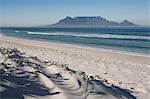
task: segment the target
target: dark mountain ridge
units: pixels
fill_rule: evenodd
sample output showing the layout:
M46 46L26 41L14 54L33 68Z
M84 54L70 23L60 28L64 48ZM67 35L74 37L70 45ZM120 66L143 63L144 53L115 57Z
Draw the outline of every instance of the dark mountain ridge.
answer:
M75 18L69 17L67 15L67 17L54 24L48 26L76 26L74 27L79 26L137 26L137 25L133 23L128 21L129 20L124 20L124 21L120 23L111 21L108 20L99 16L87 17L73 17Z

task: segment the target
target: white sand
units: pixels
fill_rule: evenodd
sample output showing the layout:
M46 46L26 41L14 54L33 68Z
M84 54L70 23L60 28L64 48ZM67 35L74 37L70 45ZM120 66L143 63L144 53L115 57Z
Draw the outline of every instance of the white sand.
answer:
M150 63L149 59L150 59L149 55L145 56L141 55L135 55L137 54L132 55L127 53L122 53L115 51L114 52L105 50L105 51L94 48L77 46L70 45L64 44L52 43L37 41L21 39L10 37L0 35L0 47L11 48L16 48L21 52L25 53L25 56L31 57L36 56L39 60L39 61L29 58L25 59L31 62L33 62L31 67L25 62L22 64L26 65L20 69L22 70L15 70L15 73L20 73L15 75L25 76L30 75L29 79L37 79L35 75L29 73L36 73L33 63L36 63L43 67L39 70L44 74L39 73L38 78L39 82L49 89L49 93L58 92L62 94L50 95L40 96L38 95L36 96L22 95L27 98L36 97L52 99L55 99L55 97L63 97L60 99L83 99L87 96L88 99L98 99L102 96L90 94L84 89L90 88L91 85L88 83L86 87L86 82L76 75L70 73L62 68L54 65L47 65L42 62L45 61L54 61L60 64L67 64L68 67L76 71L84 71L88 75L95 75L102 80L106 80L110 85L112 84L121 88L126 89L133 91L133 95L140 99L150 99ZM0 53L0 62L9 63L14 66L16 62L8 60L4 61L5 60L4 56ZM106 96L106 99L115 98L109 92L105 92L109 94ZM58 74L62 77L56 77L62 79L57 79L52 77L51 80L48 76L54 76ZM98 92L99 88L94 85L94 90ZM79 85L78 81L81 81L83 85ZM28 73L21 73L26 71ZM5 90L4 87L0 89Z
M42 66L45 68L42 69L44 73L49 74L47 75L54 74L58 74L59 72L59 71L55 65L50 65L52 66Z

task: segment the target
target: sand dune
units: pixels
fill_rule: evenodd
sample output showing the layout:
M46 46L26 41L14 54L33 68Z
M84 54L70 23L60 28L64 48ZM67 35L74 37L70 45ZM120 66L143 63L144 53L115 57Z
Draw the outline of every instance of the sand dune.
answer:
M134 56L119 54L100 52L89 50L55 45L51 44L49 48L46 43L42 43L31 41L31 43L28 43L29 40L25 40L20 43L21 39L11 38L12 40L0 39L0 71L1 75L0 88L0 92L2 99L17 99L15 98L24 99L84 99L132 99L139 98L148 99L150 91L149 87L150 87L149 80L150 78L149 73L150 69L149 65L148 58L138 56ZM137 60L134 59L131 59L135 57ZM120 58L117 57L120 56ZM136 61L140 60L142 61ZM145 61L145 63L142 62Z
M72 72L61 66L52 63L49 66L43 65L32 65L37 63L29 61L31 57L27 57L20 52L16 49L9 49L1 48L1 57L6 57L3 59L7 60L7 59L11 59L10 63L5 64L4 60L1 63L1 95L2 99L6 99L4 98L10 99L21 98L30 99L34 98L45 99L96 99L100 98L111 99L116 99L123 96L129 98L127 97L135 98L131 95L127 96L119 93L117 93L120 89L115 90L117 92L115 93L111 93L112 90L113 92L113 88L107 89L107 86L103 85L103 86L97 84L96 81L92 80L84 79L77 73ZM15 61L16 63L13 67L8 65L11 65L11 61ZM126 91L121 91L126 94ZM39 61L43 64L45 62ZM24 63L25 65L22 64Z

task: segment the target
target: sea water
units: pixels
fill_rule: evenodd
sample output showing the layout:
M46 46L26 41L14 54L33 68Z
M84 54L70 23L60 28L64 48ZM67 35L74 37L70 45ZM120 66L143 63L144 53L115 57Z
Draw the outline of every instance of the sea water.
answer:
M29 28L25 27L23 28L0 28L0 33L4 35L11 36L28 39L39 40L50 42L55 42L71 44L75 44L83 46L87 46L100 48L107 49L117 50L131 52L142 53L146 54L150 54L150 28L148 27L118 27L108 28L110 27L104 28L85 28L87 27L81 28L77 28L55 27L51 27L43 28L39 27Z

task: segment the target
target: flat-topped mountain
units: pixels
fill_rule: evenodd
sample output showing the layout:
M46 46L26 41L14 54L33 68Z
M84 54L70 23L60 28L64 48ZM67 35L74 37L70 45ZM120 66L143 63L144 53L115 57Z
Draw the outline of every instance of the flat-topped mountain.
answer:
M124 21L120 23L111 21L108 20L99 16L96 16L92 17L77 17L71 18L73 17L67 17L54 24L50 25L51 26L137 26L133 23L128 21L129 20L124 20Z

